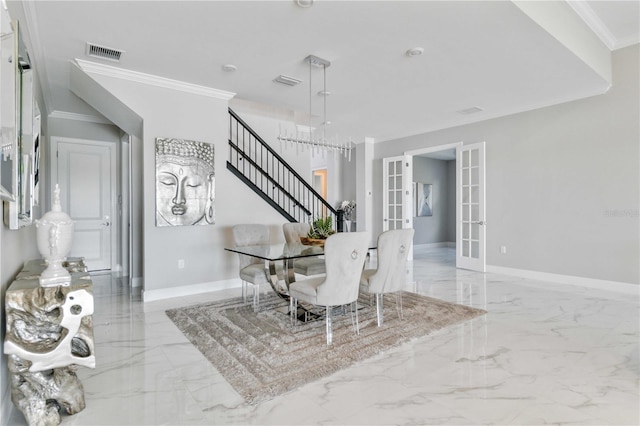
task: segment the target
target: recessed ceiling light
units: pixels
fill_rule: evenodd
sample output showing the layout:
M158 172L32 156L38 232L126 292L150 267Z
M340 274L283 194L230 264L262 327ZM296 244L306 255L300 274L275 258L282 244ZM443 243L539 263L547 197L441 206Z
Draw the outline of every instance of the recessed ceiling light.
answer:
M222 70L226 72L234 72L237 70L237 66L236 66L232 64L224 64L226 65L222 65Z
M332 93L330 91L324 90L322 90L317 93L317 94L321 96L330 96Z
M406 52L406 56L411 57L419 56L423 54L424 53L424 49L420 47L413 47L415 48L408 49Z
M483 109L479 107L475 106L472 107L456 111L460 114L464 115L468 115L476 113L483 111Z

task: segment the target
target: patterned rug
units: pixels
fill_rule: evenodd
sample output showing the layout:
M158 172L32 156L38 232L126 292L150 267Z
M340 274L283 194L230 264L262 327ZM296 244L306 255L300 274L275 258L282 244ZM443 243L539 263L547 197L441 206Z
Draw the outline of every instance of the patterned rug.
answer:
M167 310L166 314L249 404L256 404L331 374L403 343L429 334L439 329L483 315L486 311L406 292L402 293L403 321L398 317L394 295L385 295L384 325L377 328L375 306L359 304L359 315L360 335L355 334L350 315L333 315L333 345L326 346L325 323L324 319L292 326L289 317L277 308L286 308L288 304L273 293L260 299L260 311L256 313L239 298L176 309Z

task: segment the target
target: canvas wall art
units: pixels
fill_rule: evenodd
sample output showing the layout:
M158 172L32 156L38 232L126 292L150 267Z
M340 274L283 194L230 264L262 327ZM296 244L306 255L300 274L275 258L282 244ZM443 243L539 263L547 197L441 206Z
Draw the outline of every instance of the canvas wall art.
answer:
M426 216L433 216L432 195L432 184L428 184L419 182L414 182L414 186L415 214L417 217Z
M209 143L173 138L157 138L155 143L156 151L156 226L177 226L210 225L215 223L215 184L214 145Z

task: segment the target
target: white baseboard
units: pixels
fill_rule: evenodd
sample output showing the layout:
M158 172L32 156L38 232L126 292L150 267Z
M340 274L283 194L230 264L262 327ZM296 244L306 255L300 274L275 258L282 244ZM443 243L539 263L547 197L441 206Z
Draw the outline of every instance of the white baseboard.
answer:
M240 288L242 284L240 278L236 278L232 279L181 286L153 290L142 290L142 297L144 302L149 302L179 297L205 293L234 288Z
M628 283L604 280L574 276L557 274L497 266L487 265L486 270L488 272L516 276L524 278L579 286L597 289L638 296L640 293L640 285Z
M457 243L453 242L438 242L438 243L416 244L414 244L414 250L423 250L437 248L455 248Z

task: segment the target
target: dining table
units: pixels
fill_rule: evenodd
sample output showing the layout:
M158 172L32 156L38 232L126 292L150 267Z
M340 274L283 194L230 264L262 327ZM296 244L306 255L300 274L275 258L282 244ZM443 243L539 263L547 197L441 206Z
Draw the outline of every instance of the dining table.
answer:
M308 245L297 243L278 243L242 246L235 247L225 247L226 251L254 257L265 261L265 273L268 281L274 292L284 300L289 301L289 286L296 281L294 270L294 264L295 260L307 257L315 257L324 255L324 245ZM298 309L295 316L300 322L308 322L321 318L322 314L318 313L314 306L302 303L298 303ZM276 309L290 316L289 307L288 303L286 307ZM368 249L367 256L369 256L370 251L378 248L374 246ZM282 268L277 267L282 264ZM283 276L281 280L279 274Z
M324 255L324 246L320 245L305 245L301 243L276 243L270 244L251 245L236 247L226 247L225 250L232 252L257 258L265 261L265 273L269 283L274 291L285 300L289 300L289 285L295 281L294 264L295 260L307 257L315 257ZM283 279L278 276L278 271L282 271ZM282 269L278 268L281 263Z

